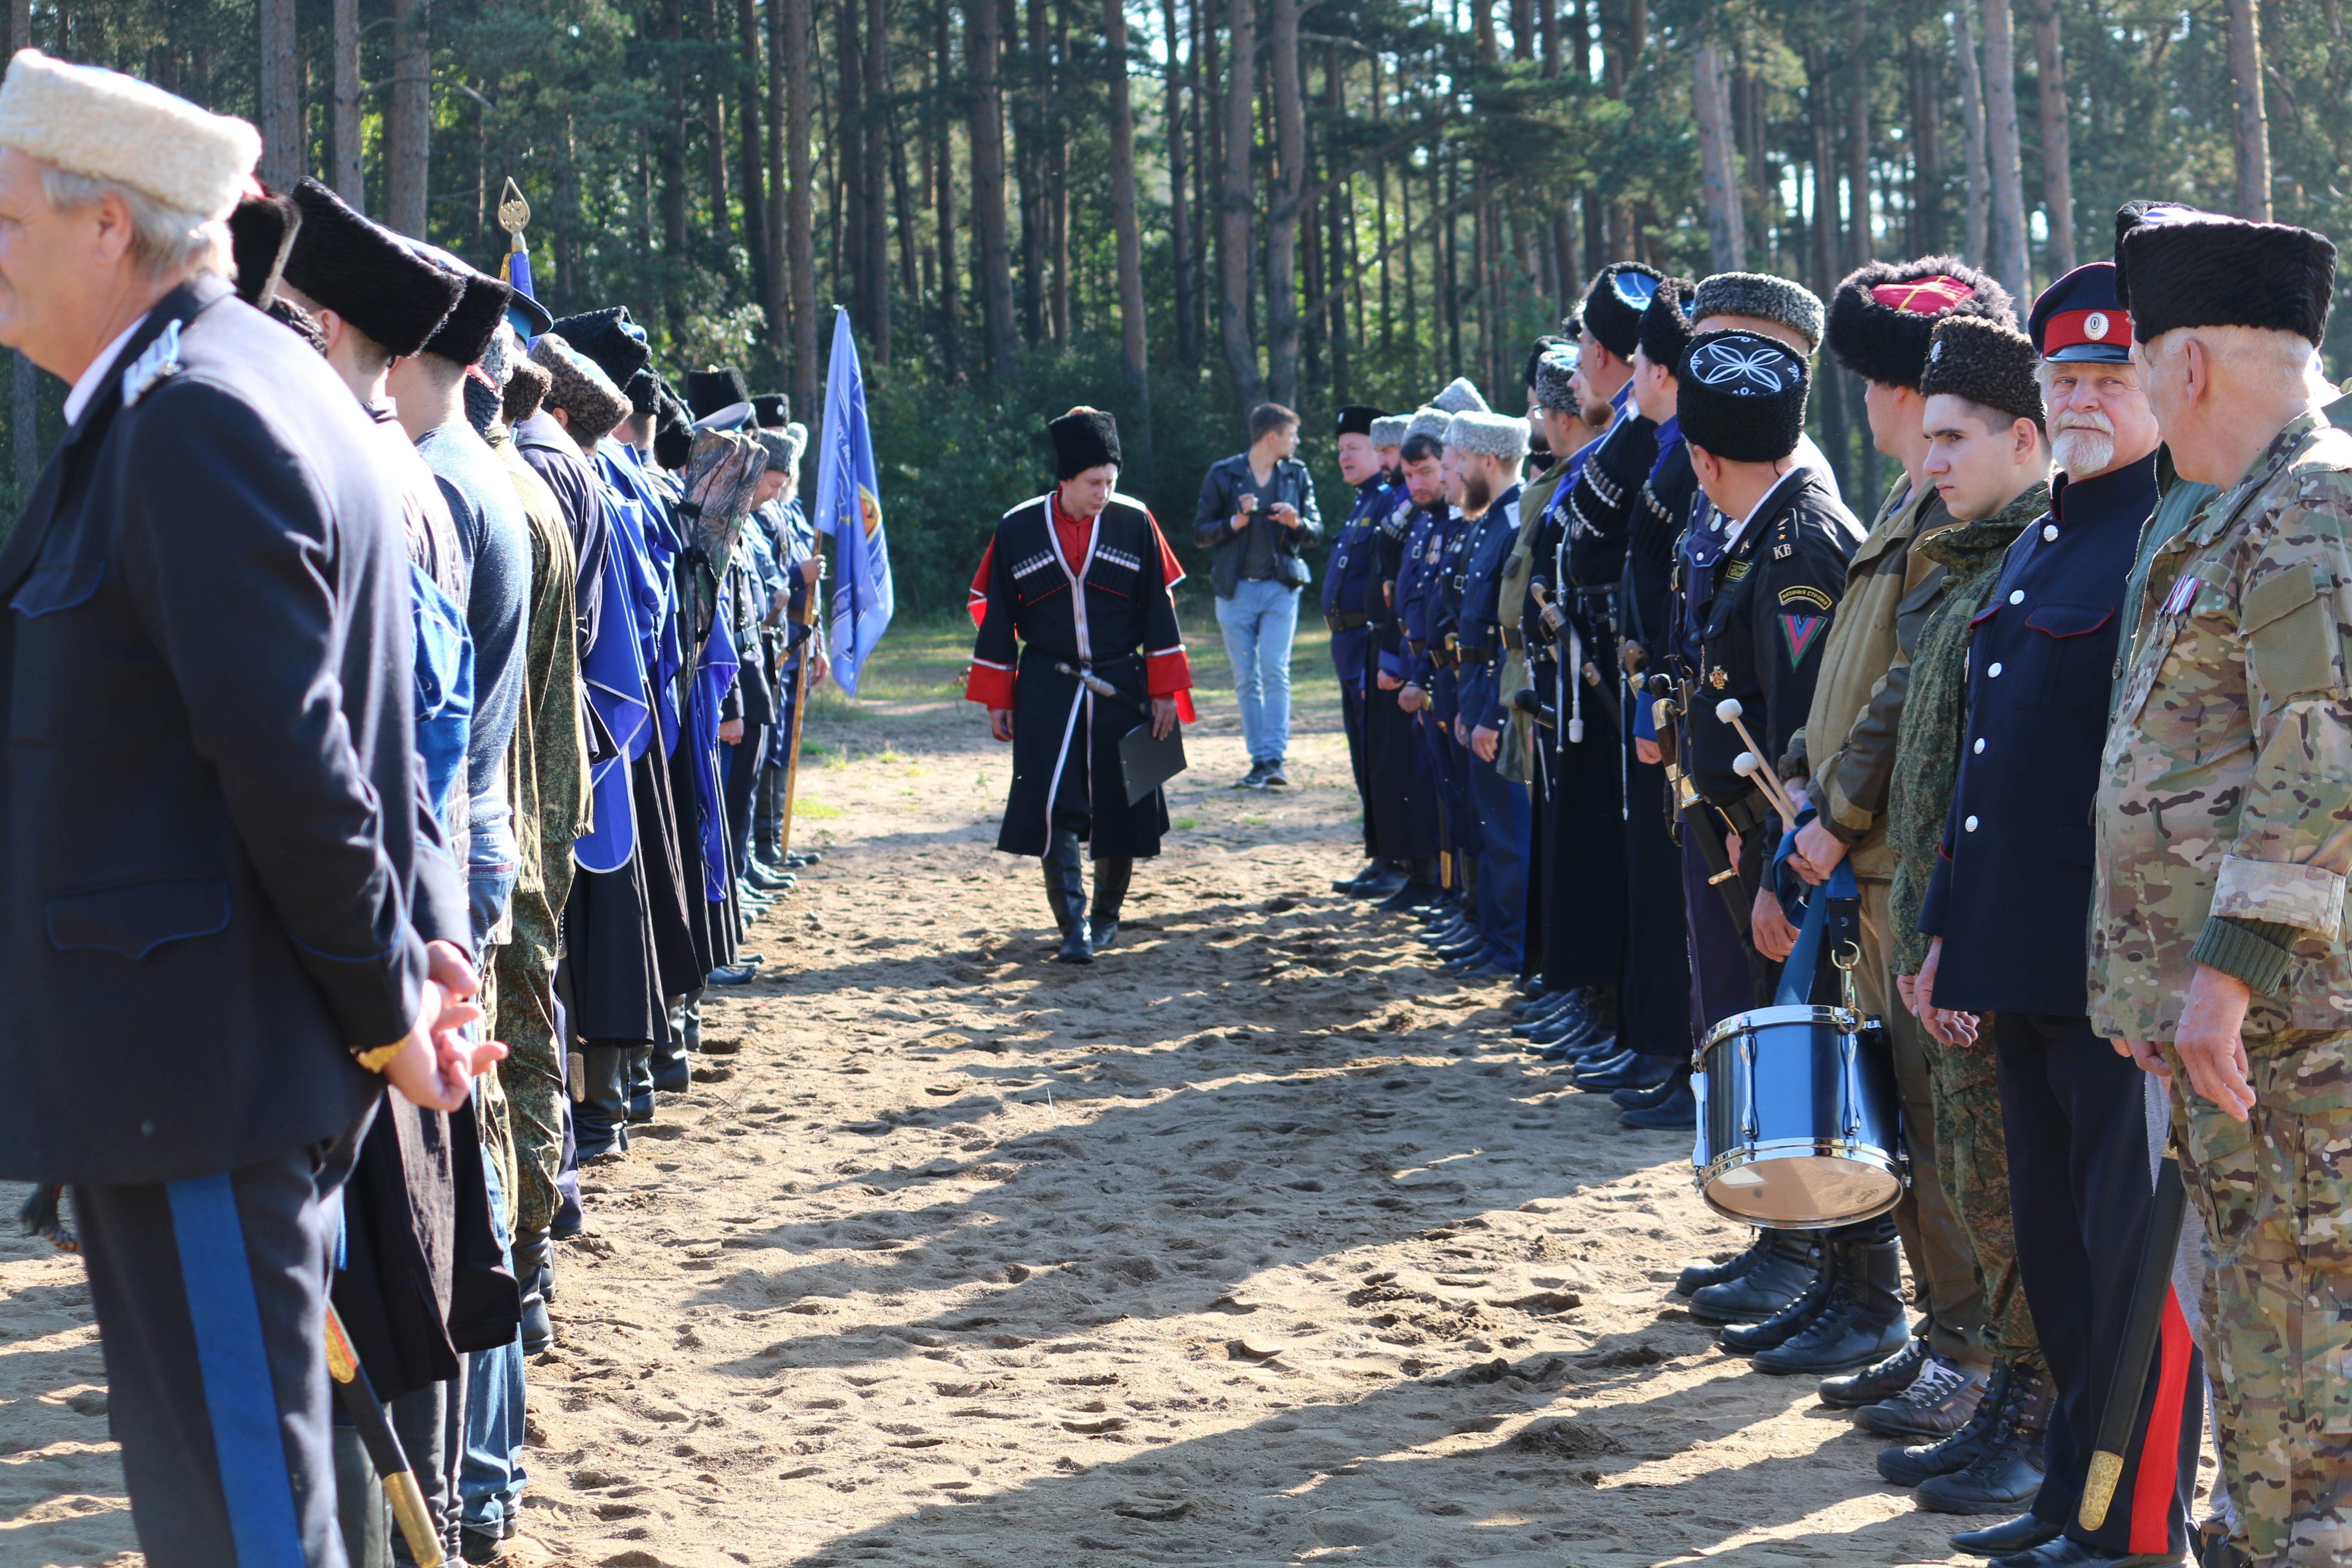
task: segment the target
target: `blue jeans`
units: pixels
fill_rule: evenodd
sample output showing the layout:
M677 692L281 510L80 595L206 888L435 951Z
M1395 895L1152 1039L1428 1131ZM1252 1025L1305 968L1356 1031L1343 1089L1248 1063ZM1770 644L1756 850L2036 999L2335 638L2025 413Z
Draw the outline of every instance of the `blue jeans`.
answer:
M463 1444L457 1488L463 1525L494 1534L517 1516L527 1477L523 1466L525 1408L525 1364L520 1335L497 1349L468 1353L464 1399ZM492 1230L511 1268L509 1241L502 1217L502 1192L497 1164L483 1153Z
M1299 590L1270 580L1239 582L1232 597L1217 597L1215 607L1233 672L1243 734L1253 763L1285 761L1289 731L1289 661L1298 612Z

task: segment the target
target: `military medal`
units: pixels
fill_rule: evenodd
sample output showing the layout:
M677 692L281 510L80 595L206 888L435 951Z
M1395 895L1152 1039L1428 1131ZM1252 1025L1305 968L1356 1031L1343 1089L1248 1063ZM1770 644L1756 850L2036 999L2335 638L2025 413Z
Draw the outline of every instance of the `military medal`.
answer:
M2185 611L2193 600L2200 584L2199 579L2193 575L2183 577L2162 605L2162 613L2168 616L2177 615Z

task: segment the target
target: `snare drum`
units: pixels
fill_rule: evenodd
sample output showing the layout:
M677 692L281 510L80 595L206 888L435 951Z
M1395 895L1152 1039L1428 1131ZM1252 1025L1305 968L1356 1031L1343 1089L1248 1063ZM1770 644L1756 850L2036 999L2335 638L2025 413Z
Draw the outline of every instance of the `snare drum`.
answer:
M1779 1005L1738 1014L1709 1031L1694 1083L1698 1100L1696 1163L1699 1190L1709 1205L1726 1217L1772 1228L1812 1228L1868 1219L1895 1207L1909 1177L1899 1129L1899 1099L1887 1054L1864 1040L1881 1026L1845 1007Z

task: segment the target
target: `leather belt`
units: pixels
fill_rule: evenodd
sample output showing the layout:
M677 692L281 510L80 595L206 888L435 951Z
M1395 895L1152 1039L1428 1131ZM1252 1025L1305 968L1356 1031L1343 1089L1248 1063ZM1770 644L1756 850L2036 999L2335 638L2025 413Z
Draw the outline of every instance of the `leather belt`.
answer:
M1744 793L1727 804L1708 796L1708 804L1729 832L1743 836L1766 820L1778 820L1777 812L1760 788L1750 784Z
M1407 638L1406 645L1407 651L1417 658L1428 651L1428 644L1423 640Z
M1327 614L1324 617L1328 629L1335 634L1354 630L1367 626L1370 621L1369 616L1361 612L1343 612L1336 615Z
M1455 661L1461 663L1482 661L1487 658L1492 649L1483 646L1462 646L1455 650Z
M1524 634L1517 628L1506 627L1501 630L1502 647L1508 651L1522 651L1526 646Z

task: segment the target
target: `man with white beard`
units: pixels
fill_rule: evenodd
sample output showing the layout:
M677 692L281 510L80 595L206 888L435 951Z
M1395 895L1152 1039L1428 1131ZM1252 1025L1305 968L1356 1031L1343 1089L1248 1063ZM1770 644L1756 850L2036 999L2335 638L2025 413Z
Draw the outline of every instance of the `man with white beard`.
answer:
M1952 1538L1955 1548L2037 1568L2169 1560L2184 1548L2200 1440L2202 1382L2188 1334L2165 1332L2147 1384L2129 1472L2142 1479L2117 1497L2095 1531L2075 1522L2153 1196L2149 1080L2093 1028L2086 984L2094 836L2090 815L2099 779L2110 675L2138 536L2158 504L2158 421L2129 355L2133 321L2116 298L2115 265L2102 260L2076 269L2045 290L2030 315L2055 465L2050 511L2010 547L1997 586L1974 622L1967 725L1943 845L1918 926L1933 942L1916 987L1921 1016L1990 1015L2020 1278L2053 1386L2039 1495L2025 1515Z

